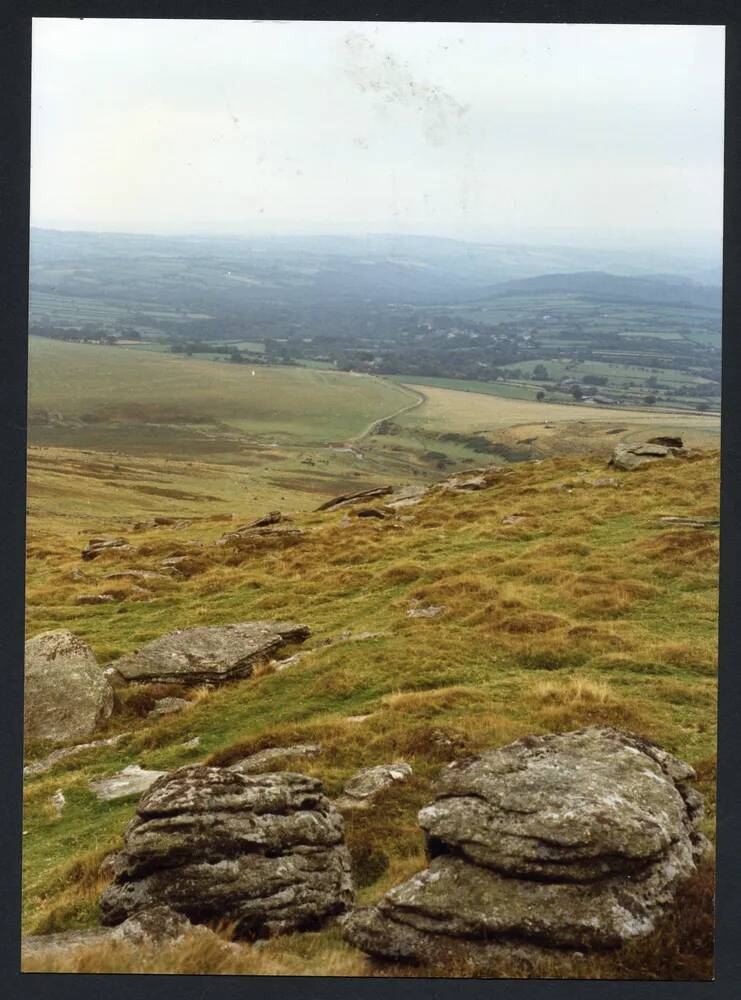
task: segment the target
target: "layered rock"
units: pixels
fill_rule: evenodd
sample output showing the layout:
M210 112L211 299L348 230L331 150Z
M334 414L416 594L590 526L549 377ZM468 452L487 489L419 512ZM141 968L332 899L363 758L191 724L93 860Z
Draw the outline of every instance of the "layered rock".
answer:
M87 643L66 629L43 632L25 643L24 737L27 744L45 742L69 742L82 740L92 735L98 726L111 715L114 700L112 687Z
M680 457L684 457L688 454L682 446L680 438L656 438L644 443L632 444L625 442L620 442L616 445L608 465L623 471L633 471L638 468L663 460L670 460ZM679 445L663 443L679 441Z
M124 849L115 859L116 880L105 891L100 902L103 924L112 925L159 902L197 922L225 919L235 924L238 936L263 935L321 926L329 917L344 912L352 898L349 854L343 844L342 817L323 794L318 780L289 772L247 776L233 770L203 766L182 767L156 782L138 803L137 814L126 832Z
M228 625L205 627L201 626L174 631L150 642L136 652L115 661L114 668L127 681L197 684L222 682L230 679L249 677L255 665L268 658L288 642L303 642L311 634L308 626L292 623L264 621L255 621Z
M446 949L477 959L494 956L503 949L611 949L651 930L681 881L690 875L707 843L697 829L702 812L701 796L688 785L695 774L689 766L638 737L606 727L593 727L572 733L524 738L506 747L451 764L441 773L436 801L418 813L431 863L429 868L387 893L377 907L358 909L345 920L344 933L350 942L374 955L434 963Z

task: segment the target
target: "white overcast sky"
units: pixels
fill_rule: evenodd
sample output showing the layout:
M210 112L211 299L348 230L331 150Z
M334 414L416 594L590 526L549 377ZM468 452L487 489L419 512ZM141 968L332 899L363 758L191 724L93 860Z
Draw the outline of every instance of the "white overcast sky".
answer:
M619 240L719 240L722 219L723 84L724 38L723 27L331 22L277 22L98 19L34 19L33 35L32 160L32 224L46 227L158 233L405 232L488 240L523 240L581 231Z

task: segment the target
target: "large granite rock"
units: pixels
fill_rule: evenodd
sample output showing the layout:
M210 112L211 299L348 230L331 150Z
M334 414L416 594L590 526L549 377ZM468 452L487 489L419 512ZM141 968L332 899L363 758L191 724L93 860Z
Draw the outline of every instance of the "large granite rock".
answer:
M624 442L620 442L616 445L608 465L623 471L633 471L638 468L660 461L673 459L677 457L678 449L655 443L631 444Z
M255 775L215 767L189 766L175 771L156 782L140 800L136 816L126 832L124 850L115 857L115 881L105 891L100 902L103 924L113 925L156 903L163 903L197 923L224 919L234 923L239 936L263 935L321 926L331 916L344 912L352 898L349 854L343 844L342 818L322 792L318 780L290 772Z
M641 738L606 727L593 727L573 733L527 737L501 749L455 762L441 773L435 802L418 813L431 863L429 868L388 892L377 906L356 910L343 922L347 940L372 954L398 959L436 963L442 951L457 950L472 958L493 957L504 948L546 949L550 948L593 949L617 947L652 930L659 915L670 905L680 882L695 871L696 861L708 845L697 829L702 812L701 796L688 785L695 774L689 766Z
M69 742L83 740L92 735L98 726L110 716L114 702L113 691L88 644L68 630L56 630L42 633L27 641L25 645L24 736L26 744L48 742Z
M264 621L255 621L229 625L205 627L201 626L174 631L148 643L138 651L116 661L113 665L118 673L127 681L190 684L214 683L236 678L249 677L256 664L268 658L287 643L304 641L311 634L308 626L292 623Z

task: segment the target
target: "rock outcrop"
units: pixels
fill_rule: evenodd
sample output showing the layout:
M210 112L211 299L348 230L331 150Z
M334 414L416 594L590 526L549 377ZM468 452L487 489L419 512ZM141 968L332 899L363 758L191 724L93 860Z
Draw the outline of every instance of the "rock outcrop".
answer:
M665 438L656 438L644 443L632 444L625 442L620 442L616 445L608 465L622 471L632 471L636 469L658 461L675 459L681 457L686 457L687 453L681 445L681 439ZM664 444L664 441L680 441L680 445Z
M702 811L701 796L688 785L695 774L690 767L649 742L607 727L593 727L573 733L527 737L501 749L455 762L441 773L436 801L419 812L419 822L425 832L430 867L386 894L377 907L357 909L343 921L346 939L369 953L399 960L437 962L447 950L471 959L492 958L506 949L540 950L551 948L583 950L613 948L650 931L684 878L691 874L707 843L697 829Z
M125 833L125 849L114 858L115 881L104 891L100 902L103 924L116 924L156 903L165 904L198 924L218 919L233 922L238 936L259 936L321 926L327 919L346 910L352 898L349 853L344 846L342 817L323 794L318 780L290 772L247 776L231 769L187 765L158 780L140 800L136 816Z
M220 626L201 626L174 631L148 643L138 651L116 660L112 667L127 681L191 684L216 683L236 678L249 677L255 665L269 657L288 642L303 642L310 634L310 629L305 625L283 622L256 621Z
M125 550L129 550L132 548L125 538L107 538L103 537L90 539L86 548L82 550L81 555L82 559L86 561L90 561L96 558L104 552L112 549Z
M394 487L389 485L352 493L339 495L324 502L316 509L316 512L335 510L376 499L388 495L393 492Z
M55 630L42 633L27 641L25 647L24 735L26 744L46 742L69 742L83 740L92 735L98 726L110 716L113 708L113 690L87 643L67 630Z
M412 773L410 765L404 762L396 762L391 764L382 764L361 769L352 776L345 786L342 794L336 801L337 807L343 810L367 808L371 802L379 793L397 782L406 780Z

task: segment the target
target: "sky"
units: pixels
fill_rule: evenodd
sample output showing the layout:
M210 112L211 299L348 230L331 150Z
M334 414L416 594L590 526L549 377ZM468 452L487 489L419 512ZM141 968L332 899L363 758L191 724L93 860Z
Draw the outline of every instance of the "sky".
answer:
M493 242L587 242L718 246L722 227L724 30L716 26L225 21L34 18L33 30L31 224L50 228L168 234L414 233Z

